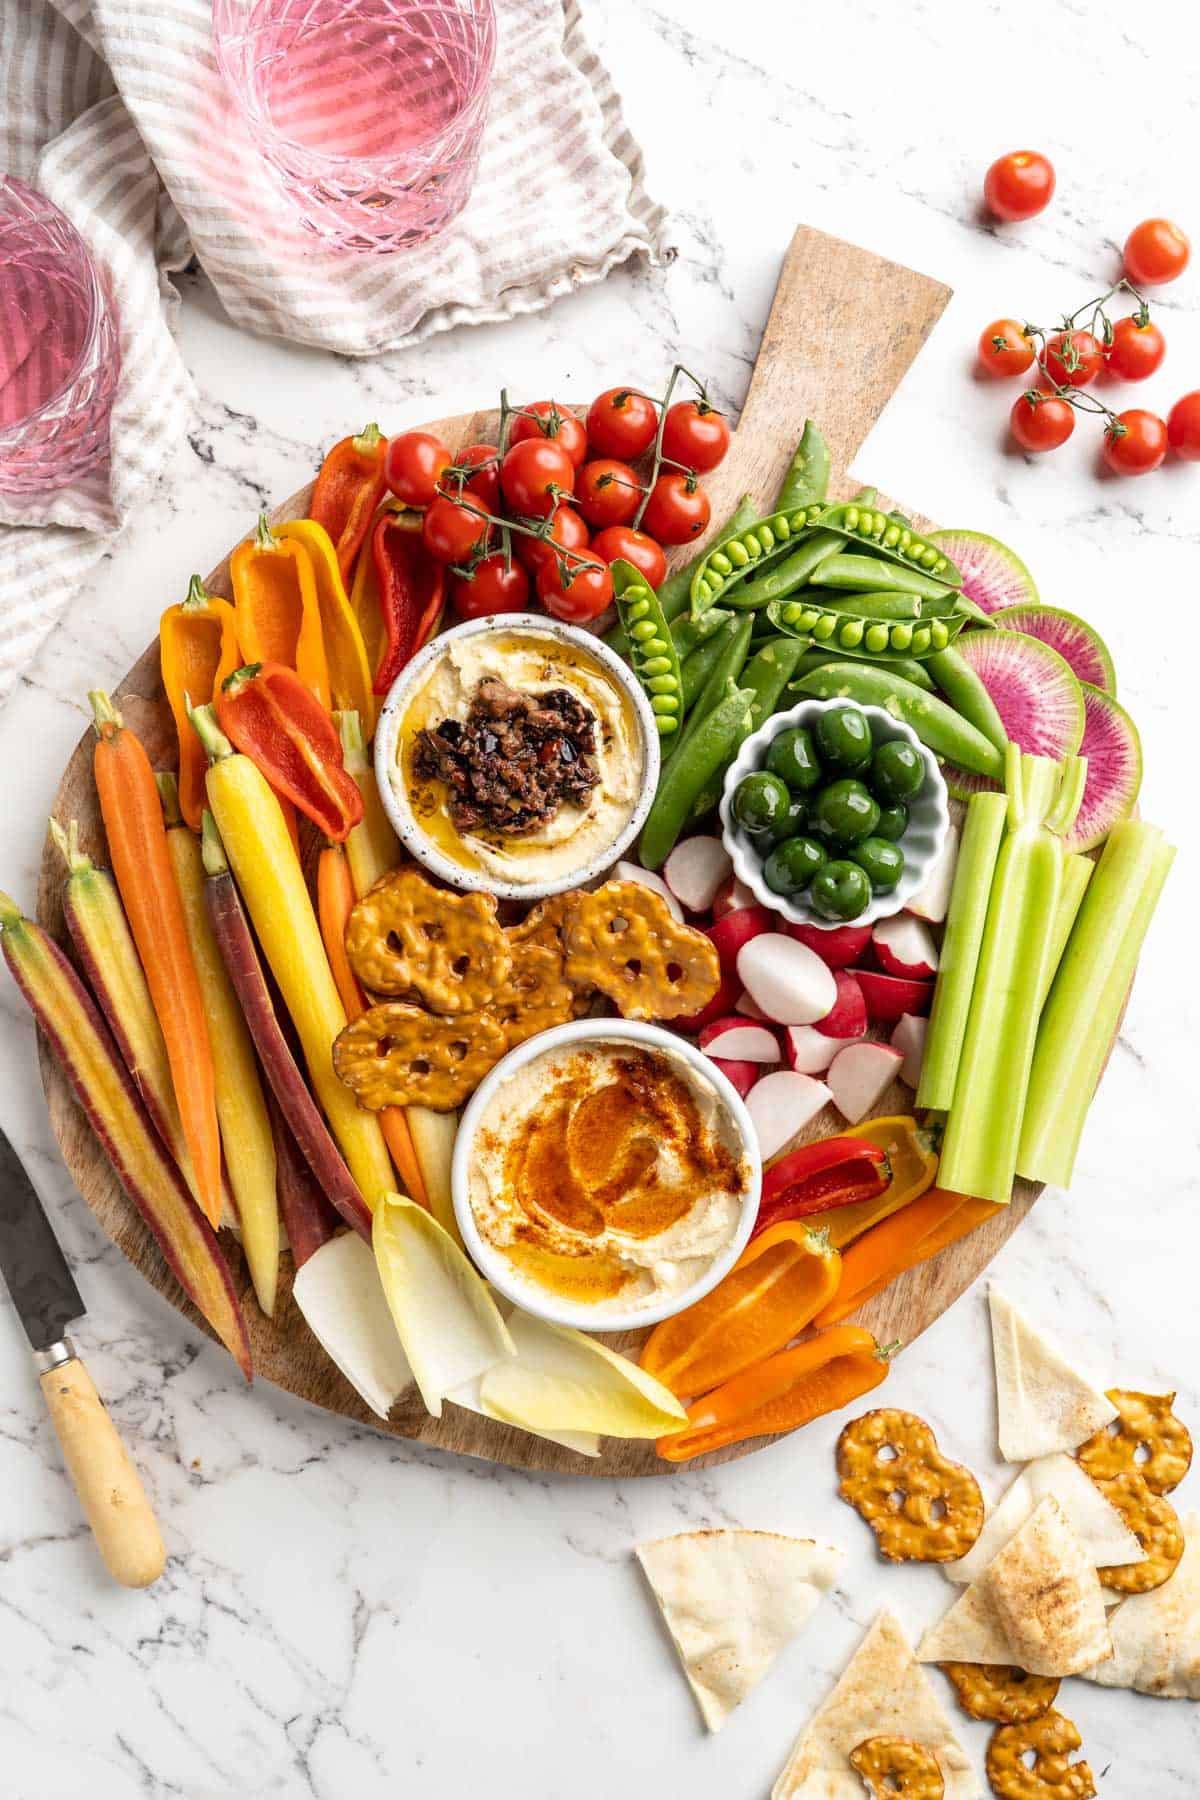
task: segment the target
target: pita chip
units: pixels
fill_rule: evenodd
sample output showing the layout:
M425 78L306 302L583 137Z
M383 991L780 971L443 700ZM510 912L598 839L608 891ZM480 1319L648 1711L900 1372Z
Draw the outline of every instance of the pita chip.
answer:
M843 1553L834 1547L766 1532L730 1529L688 1532L640 1546L635 1551L651 1587L709 1730L715 1733L767 1671L777 1654L808 1621L824 1593L834 1584Z
M1104 1392L1073 1367L1059 1351L994 1284L989 1291L997 1397L1000 1453L1008 1461L1025 1462L1056 1452L1071 1452L1118 1414Z
M1055 1498L1048 1495L949 1611L925 1634L918 1652L921 1661L951 1660L1011 1664L1034 1674L1064 1676L1083 1671L1110 1654L1111 1643L1099 1580L1086 1550Z
M982 1788L929 1681L916 1662L911 1647L894 1616L885 1610L875 1620L830 1695L801 1735L773 1789L771 1800L863 1800L863 1783L848 1761L850 1751L869 1737L884 1735L910 1738L925 1745L936 1757L943 1777L945 1800L981 1800Z
M1200 1512L1184 1515L1185 1552L1177 1568L1165 1584L1149 1592L1128 1596L1108 1618L1115 1652L1112 1658L1089 1669L1085 1678L1105 1686L1129 1688L1158 1697L1200 1700Z
M1060 1452L1030 1463L988 1515L983 1530L970 1551L955 1561L940 1565L944 1574L953 1582L968 1583L979 1577L1048 1494L1056 1499L1085 1548L1093 1565L1098 1568L1146 1560L1144 1551L1119 1514L1075 1460Z

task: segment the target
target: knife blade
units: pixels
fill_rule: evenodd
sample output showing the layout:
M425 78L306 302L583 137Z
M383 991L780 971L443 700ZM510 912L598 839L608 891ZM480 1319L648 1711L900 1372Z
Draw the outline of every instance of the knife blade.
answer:
M61 1445L68 1470L109 1572L125 1586L142 1587L157 1579L165 1564L165 1546L138 1474L95 1387L65 1328L85 1315L86 1308L38 1194L8 1137L0 1130L0 1269L33 1352L42 1392Z

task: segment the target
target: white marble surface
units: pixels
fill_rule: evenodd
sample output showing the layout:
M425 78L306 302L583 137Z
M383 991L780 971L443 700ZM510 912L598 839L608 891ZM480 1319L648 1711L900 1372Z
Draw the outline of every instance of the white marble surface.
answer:
M1028 559L1048 600L1090 614L1108 637L1146 745L1145 811L1185 838L1068 1198L1048 1195L1002 1256L996 1272L1036 1317L1084 1343L1111 1380L1180 1389L1180 1411L1200 1425L1196 1319L1195 947L1195 664L1171 644L1194 625L1200 471L1177 466L1133 485L1097 478L1088 434L1039 467L1005 449L1003 395L971 380L969 346L996 313L1056 315L1105 284L1115 239L1145 213L1174 213L1196 230L1197 56L1164 9L1055 0L1036 13L935 0L900 9L856 0L831 12L700 0L608 0L590 13L648 155L651 189L674 209L680 256L668 272L627 272L533 320L440 338L417 353L359 365L238 337L200 278L186 278L182 343L203 395L200 415L160 494L53 636L0 719L5 791L2 884L31 902L45 817L58 772L82 728L85 688L115 682L148 641L160 609L312 468L322 445L372 415L391 428L474 405L504 379L519 394L584 394L625 376L653 385L676 353L739 404L791 224L804 219L928 270L958 290L933 340L858 460L857 472L936 517L996 532ZM171 1555L166 1577L151 1593L130 1596L106 1582L64 1476L12 1308L0 1304L0 1793L18 1800L424 1795L763 1798L799 1729L882 1602L915 1634L948 1599L937 1572L886 1569L832 1487L834 1420L719 1472L628 1484L533 1478L402 1446L317 1413L266 1387L242 1391L222 1353L194 1336L108 1245L63 1174L46 1124L27 1013L5 977L0 1114L50 1204L91 1309L80 1338L154 1494ZM849 1551L839 1591L720 1738L707 1741L629 1554L638 1539L700 1524L743 1524L831 1538ZM1072 1683L1065 1693L1106 1800L1185 1800L1196 1792L1200 1726L1194 1709ZM902 1356L886 1398L924 1413L994 1495L1000 1488L982 1284ZM1059 165L1055 207L1027 228L985 231L974 214L979 178L991 156L1029 140ZM1171 353L1152 394L1161 405L1200 381L1195 272L1161 306ZM979 1756L984 1728L962 1725Z

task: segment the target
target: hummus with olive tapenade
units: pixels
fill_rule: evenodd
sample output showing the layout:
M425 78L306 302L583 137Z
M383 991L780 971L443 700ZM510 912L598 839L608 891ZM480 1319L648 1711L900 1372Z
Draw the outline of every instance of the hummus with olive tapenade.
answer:
M449 861L515 883L539 883L566 877L593 864L620 835L637 807L645 776L645 757L639 721L628 695L599 659L546 633L532 630L481 632L448 641L408 703L401 724L393 784L404 791L416 823Z
M518 1280L600 1314L641 1310L692 1287L734 1240L753 1178L751 1161L731 1113L714 1086L682 1057L632 1042L607 1041L544 1051L502 1082L486 1107L474 1139L468 1198L481 1237L507 1260Z

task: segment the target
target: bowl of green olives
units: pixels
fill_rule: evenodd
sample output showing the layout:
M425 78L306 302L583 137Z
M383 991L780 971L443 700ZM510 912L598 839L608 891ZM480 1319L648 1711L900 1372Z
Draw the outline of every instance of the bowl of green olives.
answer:
M947 791L935 758L909 726L878 707L837 700L811 699L772 717L745 742L726 776L720 810L724 841L737 874L762 903L796 924L831 928L846 922L868 924L898 912L920 891L943 845L949 825Z

